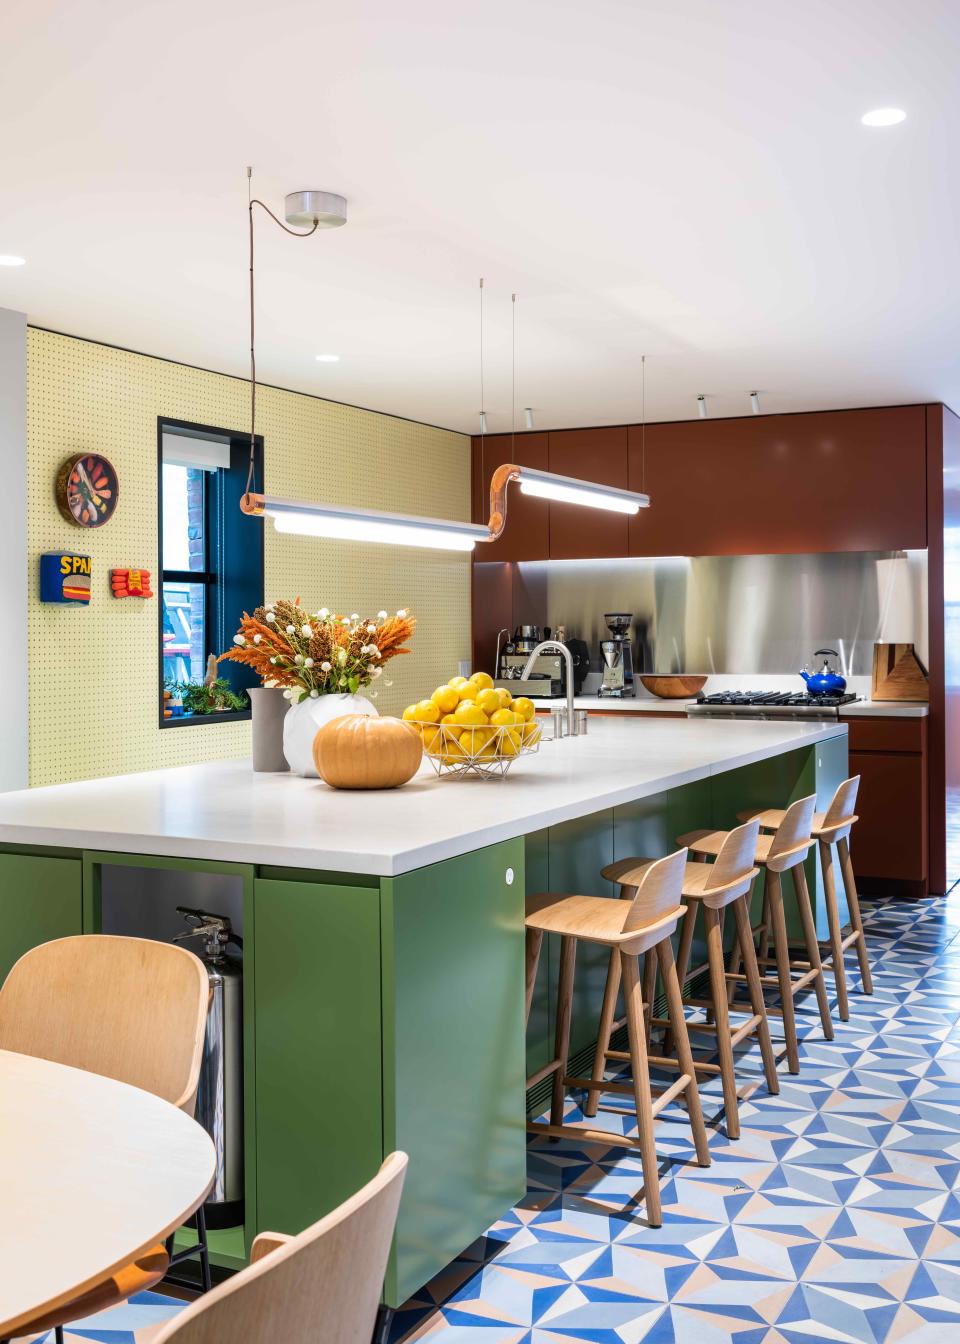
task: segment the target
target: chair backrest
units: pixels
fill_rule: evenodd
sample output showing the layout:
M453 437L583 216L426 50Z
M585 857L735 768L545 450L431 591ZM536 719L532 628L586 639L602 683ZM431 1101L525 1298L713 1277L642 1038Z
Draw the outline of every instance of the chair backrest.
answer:
M44 943L27 952L14 964L0 990L0 1048L76 1067L142 1088L193 1115L200 1068L210 985L204 966L195 955L178 946L144 939L101 935L82 935Z
M407 1163L407 1155L396 1151L385 1160L378 1173L367 1185L331 1213L204 1296L197 1299L155 1337L152 1344L219 1344L318 1344L371 1344Z
M682 889L688 850L683 848L650 865L636 884L635 894L627 909L623 926L624 933L637 930L677 909L682 909ZM633 885L630 881L630 873L619 879L626 885Z
M856 821L855 809L860 779L858 774L842 782L838 787L825 814L820 830L833 832L833 839L849 834L851 825Z
M760 829L759 817L754 819L730 831L727 835L713 865L708 867L707 886L703 887L702 896L705 905L721 908L748 892L759 870L754 866Z
M782 871L801 862L808 852L811 844L811 834L816 798L814 794L791 803L772 838L766 861L767 868L772 871Z

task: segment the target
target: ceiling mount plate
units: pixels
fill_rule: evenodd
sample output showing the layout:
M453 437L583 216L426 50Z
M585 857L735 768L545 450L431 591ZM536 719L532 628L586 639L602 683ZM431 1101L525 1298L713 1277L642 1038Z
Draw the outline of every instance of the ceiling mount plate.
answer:
M315 190L305 190L288 194L285 198L284 214L286 222L292 226L309 228L315 225L319 228L336 228L346 223L347 215L347 201L344 196L330 192Z

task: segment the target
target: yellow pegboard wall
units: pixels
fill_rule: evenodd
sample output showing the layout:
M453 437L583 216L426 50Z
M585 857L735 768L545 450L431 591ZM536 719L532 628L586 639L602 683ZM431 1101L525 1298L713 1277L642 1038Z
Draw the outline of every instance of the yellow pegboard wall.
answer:
M28 534L29 566L28 653L31 784L38 785L245 755L249 749L249 724L232 723L160 729L157 722L158 603L157 492L157 416L241 431L249 420L249 389L243 381L31 328L28 334ZM470 442L467 436L266 387L258 394L258 432L264 436L267 492L459 519L469 518ZM470 649L470 563L466 555L278 536L266 522L265 579L266 597L301 596L305 604L370 614L407 605L419 620L412 655L387 664L376 701L381 713L394 713L453 674ZM62 520L53 497L56 468L72 451L98 450L111 460L120 476L120 503L111 522L89 533ZM71 549L93 557L92 600L87 610L39 603L39 554ZM109 569L126 565L150 568L157 597L151 601L111 598Z

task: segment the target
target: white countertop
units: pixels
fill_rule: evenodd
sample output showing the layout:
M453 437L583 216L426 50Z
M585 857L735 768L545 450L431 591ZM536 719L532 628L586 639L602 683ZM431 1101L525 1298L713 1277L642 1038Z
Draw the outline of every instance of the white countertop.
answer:
M0 843L100 850L285 866L390 876L721 773L847 732L841 724L759 721L593 718L586 736L542 744L538 754L518 760L506 779L437 779L426 760L415 779L398 790L369 793L333 790L324 784L285 774L254 774L249 760L218 762L0 794Z

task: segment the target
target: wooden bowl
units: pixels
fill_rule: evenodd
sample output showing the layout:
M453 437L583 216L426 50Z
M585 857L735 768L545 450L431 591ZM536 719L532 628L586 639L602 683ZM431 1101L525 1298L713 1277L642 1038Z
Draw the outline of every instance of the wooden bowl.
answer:
M646 690L658 698L670 699L689 698L695 696L703 687L707 679L707 675L683 674L640 674L639 680Z

